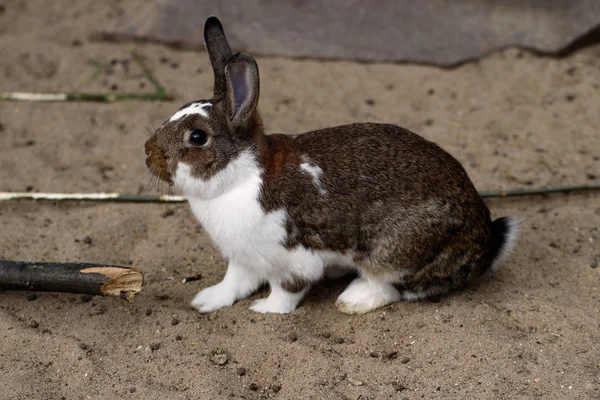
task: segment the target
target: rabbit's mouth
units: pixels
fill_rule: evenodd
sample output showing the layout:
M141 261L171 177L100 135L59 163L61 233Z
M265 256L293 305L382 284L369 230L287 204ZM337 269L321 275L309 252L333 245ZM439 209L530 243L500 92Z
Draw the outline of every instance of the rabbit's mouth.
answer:
M161 157L153 157L152 152L148 152L146 159L146 165L150 172L164 182L172 186L173 184L171 175L168 171L167 167L167 163L168 157L165 156Z
M161 148L157 145L155 140L151 139L146 142L144 150L146 157L145 163L150 172L164 182L172 186L173 184L171 174L168 167L169 158Z

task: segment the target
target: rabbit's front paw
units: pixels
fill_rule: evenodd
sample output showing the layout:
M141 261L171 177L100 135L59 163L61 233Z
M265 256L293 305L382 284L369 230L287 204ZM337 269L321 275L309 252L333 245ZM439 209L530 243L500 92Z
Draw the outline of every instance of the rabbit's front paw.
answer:
M190 305L202 313L214 311L221 308L233 305L235 301L235 294L231 292L231 289L220 283L201 290L195 297Z

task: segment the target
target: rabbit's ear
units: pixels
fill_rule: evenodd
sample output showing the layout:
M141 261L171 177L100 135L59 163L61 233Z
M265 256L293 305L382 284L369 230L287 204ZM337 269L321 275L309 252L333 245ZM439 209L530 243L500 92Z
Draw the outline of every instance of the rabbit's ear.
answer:
M235 125L245 125L253 116L257 108L259 97L259 75L258 66L254 58L246 53L239 53L232 57L225 68L226 86L225 107L228 119Z
M225 67L232 55L232 52L227 41L223 28L219 20L216 17L212 16L207 19L205 24L204 33L205 44L212 64L214 75L214 94L215 98L220 98L224 96L225 92Z

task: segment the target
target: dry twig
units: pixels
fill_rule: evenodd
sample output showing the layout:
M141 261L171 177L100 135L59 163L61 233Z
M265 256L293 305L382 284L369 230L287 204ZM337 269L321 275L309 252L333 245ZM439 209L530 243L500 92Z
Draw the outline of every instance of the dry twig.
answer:
M0 192L0 201L21 200L40 200L63 201L84 201L107 202L170 203L182 203L187 201L184 196L168 195L143 195L111 193L75 193L71 194L59 193L40 193L18 192ZM546 195L556 193L590 192L600 190L600 185L574 185L572 186L566 186L539 188L513 189L509 190L484 191L480 192L481 198L495 198L533 196Z

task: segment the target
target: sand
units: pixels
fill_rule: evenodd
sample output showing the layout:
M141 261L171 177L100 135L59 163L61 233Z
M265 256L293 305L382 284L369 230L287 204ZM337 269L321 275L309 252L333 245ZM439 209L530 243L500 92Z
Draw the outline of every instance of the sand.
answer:
M350 316L339 313L333 303L350 280L325 281L314 288L295 313L288 315L263 315L247 310L253 299L264 297L265 292L214 313L202 316L188 306L195 292L222 279L226 265L185 205L168 205L20 202L0 204L0 258L20 260L83 261L133 265L145 271L145 290L130 303L117 299L68 294L0 292L0 399L101 399L114 398L175 399L266 398L293 399L591 399L600 397L600 194L574 194L487 201L494 217L507 215L525 218L517 250L506 264L466 290L432 303L397 303L365 315ZM564 59L543 58L512 48L452 70L421 66L259 58L262 84L260 107L269 132L299 133L320 127L362 121L398 123L441 145L462 162L479 190L589 183L600 181L600 46L592 46ZM151 91L131 57L132 49L144 55L157 77L176 98L166 103L0 103L0 190L4 191L156 193L162 191L147 179L142 146L148 133L187 100L211 97L212 76L206 53L175 50L152 44L110 44L89 40L92 33L111 24L121 13L121 1L8 1L0 11L0 78L2 90L39 91ZM112 66L95 74L90 59ZM185 284L181 279L201 273L201 279Z

